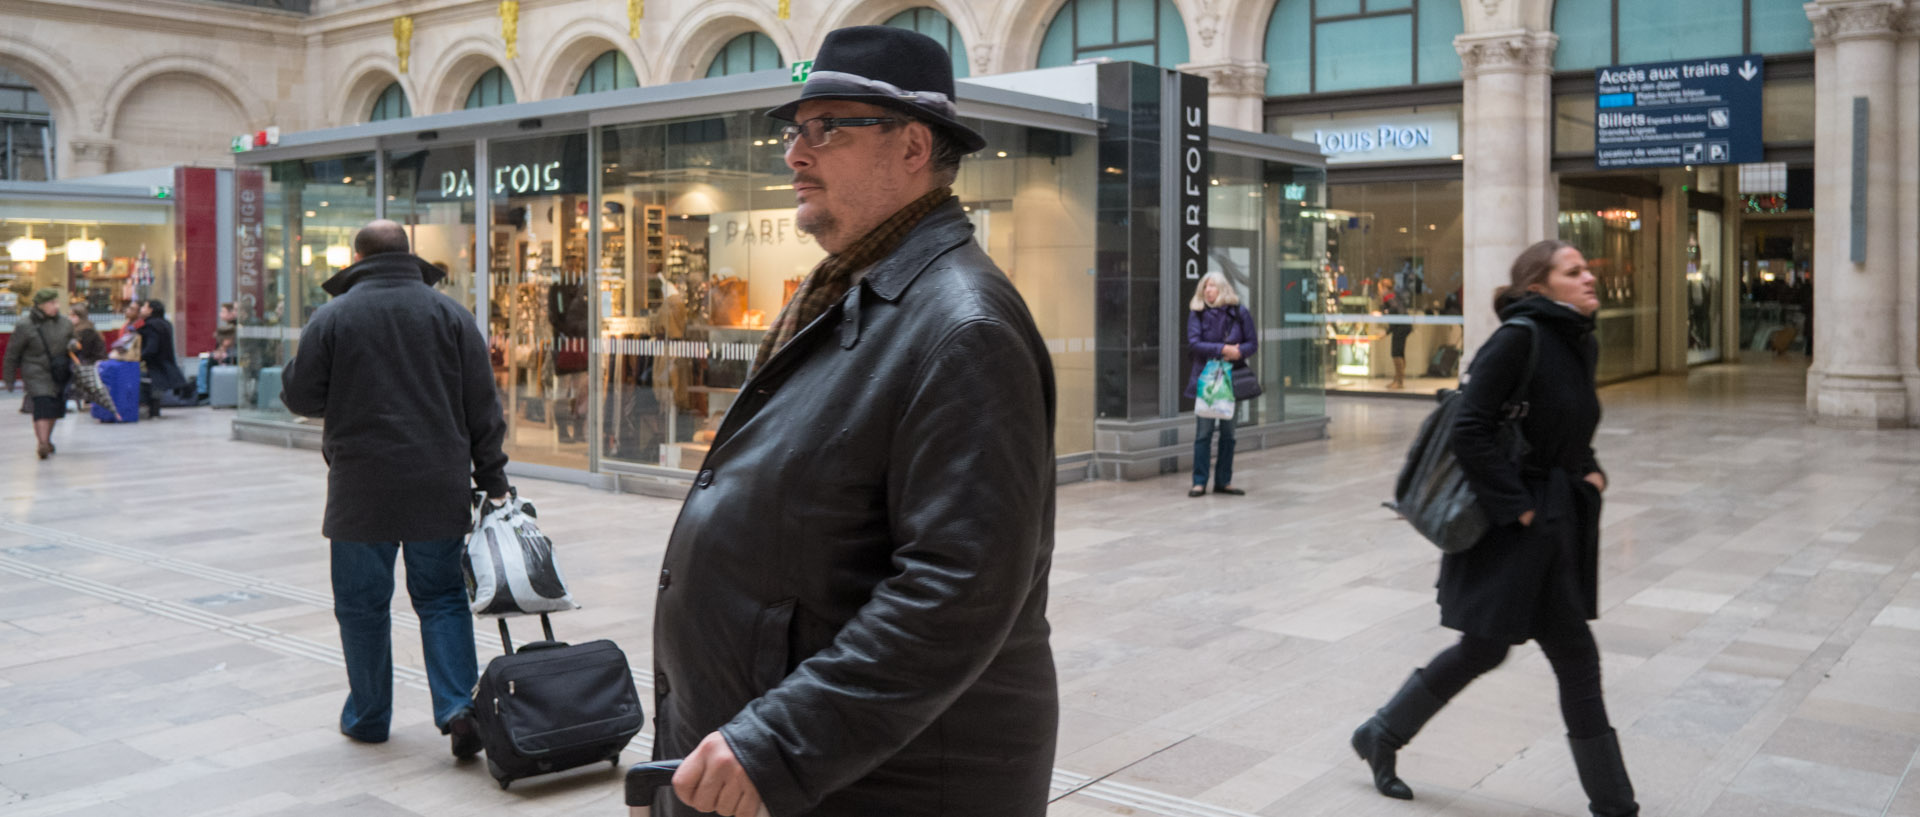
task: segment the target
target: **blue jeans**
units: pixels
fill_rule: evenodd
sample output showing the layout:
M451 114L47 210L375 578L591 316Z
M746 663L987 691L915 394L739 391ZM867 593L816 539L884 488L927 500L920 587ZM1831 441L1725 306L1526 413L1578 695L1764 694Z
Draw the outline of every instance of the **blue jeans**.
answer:
M1219 434L1218 459L1213 468L1213 484L1216 489L1231 485L1235 444L1235 419L1197 418L1193 463L1193 485L1203 487L1207 484L1213 438L1217 427Z
M470 693L478 677L473 627L460 562L464 543L458 538L405 544L332 541L331 568L334 605L351 690L341 715L340 731L366 743L387 740L392 711L391 605L396 554L404 549L408 592L419 623L436 726L445 731L450 721L470 707Z

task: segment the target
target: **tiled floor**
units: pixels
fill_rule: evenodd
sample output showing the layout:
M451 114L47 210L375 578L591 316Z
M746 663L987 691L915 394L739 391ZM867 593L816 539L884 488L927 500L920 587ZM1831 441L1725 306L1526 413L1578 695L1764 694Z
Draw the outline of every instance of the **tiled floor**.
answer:
M379 747L349 743L333 727L345 686L328 599L326 548L318 533L325 473L317 454L228 441L226 412L185 409L134 427L63 422L52 462L32 459L27 419L0 416L0 812L13 815L617 815L617 776L603 766L496 788L478 763L455 764L429 722L412 611L396 607L399 697L393 741ZM1402 753L1401 770L1419 796L1410 803L1379 798L1344 740L1412 668L1451 641L1431 603L1436 553L1379 506L1423 403L1336 397L1331 441L1243 455L1238 481L1250 496L1185 498L1185 477L1062 488L1052 610L1064 705L1054 815L1580 815L1585 808L1559 726L1550 669L1532 646L1468 689ZM1614 481L1605 520L1601 622L1609 701L1647 815L1920 817L1920 431L1826 431L1803 422L1799 369L1724 366L1608 387L1598 450ZM563 639L616 638L645 672L654 573L678 503L524 480L587 608L557 621ZM482 655L498 650L497 637L480 629Z

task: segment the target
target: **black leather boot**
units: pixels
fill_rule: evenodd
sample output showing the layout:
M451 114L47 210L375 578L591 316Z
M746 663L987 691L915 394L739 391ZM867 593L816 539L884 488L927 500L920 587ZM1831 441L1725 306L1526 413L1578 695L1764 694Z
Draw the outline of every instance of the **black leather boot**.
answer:
M1396 753L1447 703L1428 690L1416 669L1391 700L1353 733L1351 744L1358 755L1370 765L1376 789L1386 797L1408 800L1414 799L1412 791L1396 774Z
M1639 811L1631 782L1626 770L1615 730L1610 730L1603 735L1587 738L1568 738L1581 783L1590 801L1590 813L1596 817L1637 817Z

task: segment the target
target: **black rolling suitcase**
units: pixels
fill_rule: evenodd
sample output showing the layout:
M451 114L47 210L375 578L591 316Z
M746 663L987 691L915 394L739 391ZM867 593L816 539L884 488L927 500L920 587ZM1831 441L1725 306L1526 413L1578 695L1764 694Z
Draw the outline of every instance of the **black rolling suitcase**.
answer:
M645 719L625 654L611 641L601 640L575 645L555 641L546 614L540 616L546 640L533 642L514 650L504 618L499 623L505 654L490 661L473 692L473 710L485 748L488 770L504 790L514 780L605 761L618 767L622 751L642 728Z

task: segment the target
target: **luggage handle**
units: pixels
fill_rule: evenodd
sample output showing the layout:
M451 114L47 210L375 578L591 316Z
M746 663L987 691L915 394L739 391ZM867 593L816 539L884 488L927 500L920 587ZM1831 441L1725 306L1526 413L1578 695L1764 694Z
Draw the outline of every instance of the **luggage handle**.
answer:
M554 646L564 646L556 641L548 614L542 611L539 616L545 638L545 642L536 642L527 645L521 649L542 648L535 645ZM513 646L506 617L500 617L497 622L505 655L513 655L517 652Z
M682 763L682 759L674 759L636 764L628 769L625 779L625 800L629 808L629 817L651 817L651 804L657 788L670 786L674 774ZM758 817L771 817L769 812L763 804L758 811Z

